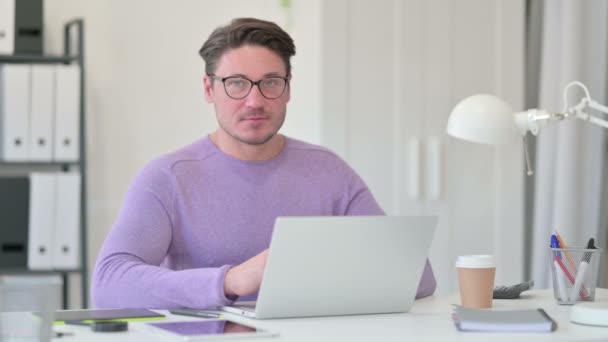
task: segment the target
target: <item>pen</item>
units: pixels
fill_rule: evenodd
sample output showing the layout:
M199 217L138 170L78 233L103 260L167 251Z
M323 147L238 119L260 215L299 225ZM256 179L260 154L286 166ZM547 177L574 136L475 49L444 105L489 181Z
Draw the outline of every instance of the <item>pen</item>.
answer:
M588 241L587 248L590 249L597 249L594 244L594 238L590 238Z
M562 301L569 301L569 299L566 291L566 287L565 283L564 276L566 276L570 282L570 284L574 284L575 280L566 267L563 262L561 258L561 251L554 251L553 255L554 257L554 265L556 269L556 280L558 284L558 289ZM559 242L556 235L551 235L551 248L556 249L561 249Z
M591 256L591 252L585 252L583 257L579 265L579 268L576 277L574 285L572 289L571 295L574 300L578 299L579 292L583 300L587 297L586 291L581 290L586 271L590 263ZM594 249L594 238L590 238L587 244L587 249Z
M554 263L556 274L556 279L558 287L559 294L562 301L568 301L568 297L565 284L564 277L565 276L562 270L559 266L557 261L555 259Z
M209 311L196 309L191 309L183 308L181 309L171 309L168 311L172 314L188 316L204 318L221 318L224 316L221 314L213 311Z
M565 252L566 258L567 259L569 264L575 273L577 272L577 269L575 263L571 257L570 253L566 250ZM555 229L555 235L559 243L560 248L564 249L568 248L567 247L564 241L559 233Z
M559 257L555 256L554 258L557 263L564 273L572 285L573 283L574 285L575 280L574 278L567 269L565 265L564 265L562 261Z
M564 253L572 270L572 274L578 275L577 267L570 254L564 241L559 233L555 229L555 234L558 244L558 248L564 249ZM580 293L581 298L587 299L588 295L587 289L581 283L581 287L575 292L571 292L572 300L577 300L578 298L577 293ZM574 286L576 283L576 278L573 284Z
M559 265L570 282L572 284L574 284L575 280L563 262L561 256L561 252L559 251L554 251L554 258L555 260ZM551 247L555 249L562 249L555 235L551 235Z
M550 243L550 247L554 249L561 249L560 244L555 234L552 234L551 236ZM554 257L559 257L561 260L561 252L559 251L553 251Z
M571 291L571 296L573 300L578 300L579 294L580 292L580 297L584 298L581 288L586 271L587 268L589 264L588 262L583 260L579 265L579 269L576 275L576 277L574 285Z

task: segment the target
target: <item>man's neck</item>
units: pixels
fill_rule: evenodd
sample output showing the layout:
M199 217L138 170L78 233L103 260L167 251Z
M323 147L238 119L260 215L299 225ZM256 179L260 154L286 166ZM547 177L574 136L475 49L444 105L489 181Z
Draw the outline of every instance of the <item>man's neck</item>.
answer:
M281 134L277 134L264 144L258 145L254 145L243 143L226 134L225 135L217 131L209 135L209 138L216 147L226 154L239 160L252 161L261 161L271 159L279 154L282 150L284 145L285 139Z

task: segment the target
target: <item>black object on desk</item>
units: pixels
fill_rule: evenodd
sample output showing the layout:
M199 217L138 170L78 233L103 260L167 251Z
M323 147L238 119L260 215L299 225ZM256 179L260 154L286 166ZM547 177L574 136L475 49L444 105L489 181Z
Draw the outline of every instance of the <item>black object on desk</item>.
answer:
M52 338L59 338L68 336L72 336L75 335L71 332L53 332Z
M494 288L493 293L493 299L516 299L520 297L521 292L528 290L533 287L534 283L533 281L528 281L522 283L510 286L498 286Z

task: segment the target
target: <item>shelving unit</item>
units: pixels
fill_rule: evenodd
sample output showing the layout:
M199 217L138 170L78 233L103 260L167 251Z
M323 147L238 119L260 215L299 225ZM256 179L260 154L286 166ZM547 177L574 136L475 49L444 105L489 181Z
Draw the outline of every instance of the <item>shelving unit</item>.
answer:
M69 294L69 273L79 273L81 277L82 308L86 308L88 304L87 257L87 219L86 215L87 209L87 194L86 187L87 183L86 162L86 117L85 112L86 108L85 85L84 44L84 22L81 18L65 23L64 28L64 55L25 55L21 54L11 55L0 55L0 63L43 64L77 64L80 68L80 90L79 137L79 161L71 162L0 162L0 170L15 170L17 172L54 171L65 172L77 166L81 177L80 194L80 267L73 269L57 269L40 271L17 268L0 268L0 274L60 274L63 279L63 307L67 309Z

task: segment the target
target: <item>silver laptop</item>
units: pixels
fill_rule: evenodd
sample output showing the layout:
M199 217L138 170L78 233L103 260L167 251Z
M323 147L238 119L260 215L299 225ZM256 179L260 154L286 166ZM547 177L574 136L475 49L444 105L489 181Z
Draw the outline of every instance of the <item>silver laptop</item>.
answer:
M264 275L256 302L238 302L233 305L219 307L225 311L259 319L402 312L409 311L414 301L438 219L434 216L407 217L389 216L324 216L320 217L280 217L276 220Z

